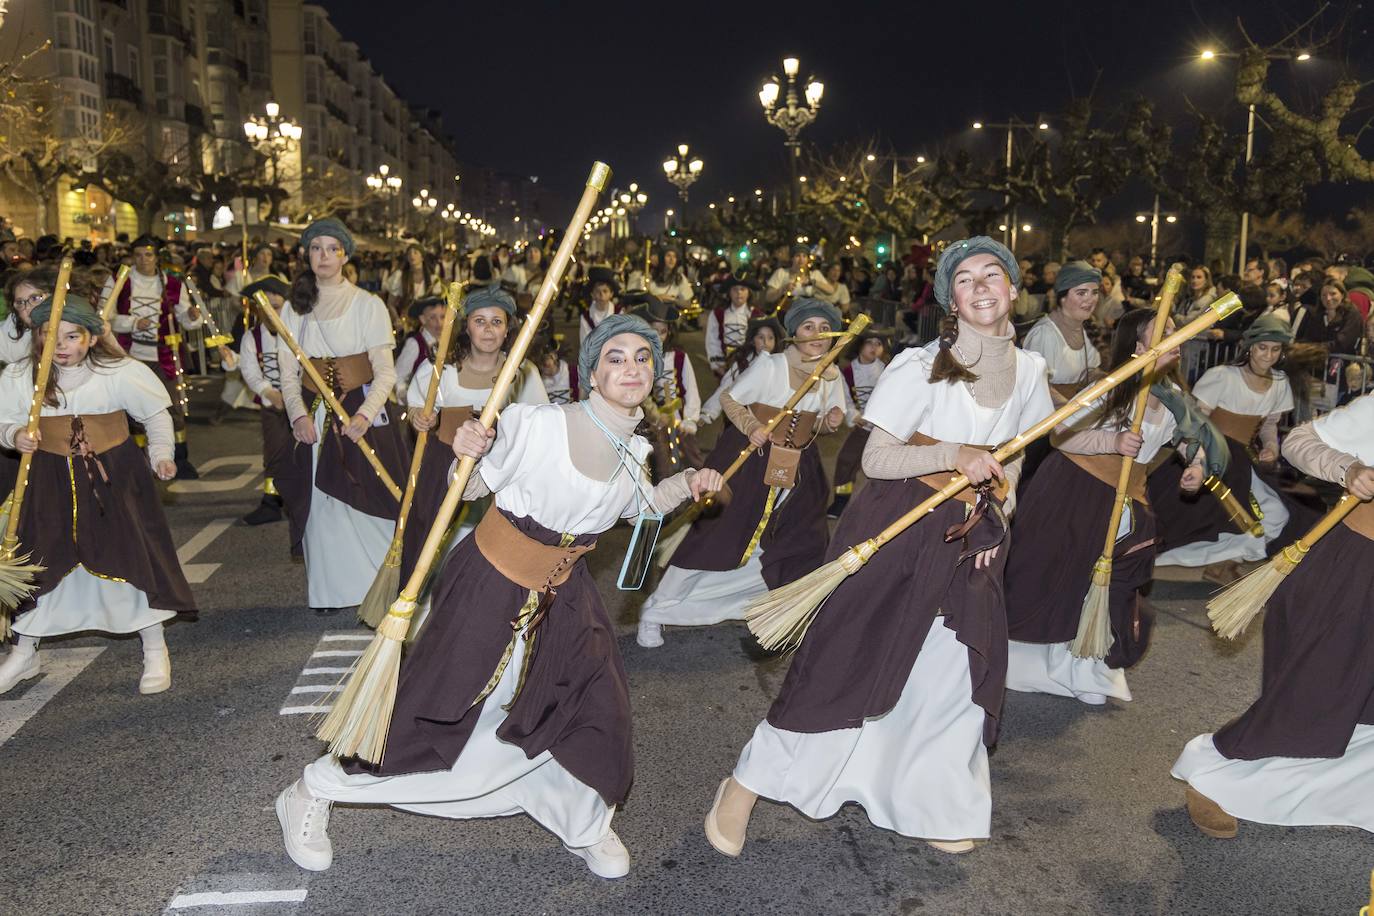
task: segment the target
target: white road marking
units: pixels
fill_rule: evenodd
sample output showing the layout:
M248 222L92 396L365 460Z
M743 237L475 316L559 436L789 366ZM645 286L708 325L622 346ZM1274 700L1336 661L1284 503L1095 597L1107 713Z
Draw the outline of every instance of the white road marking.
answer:
M360 657L364 650L322 650L312 653L311 658L338 657Z
M28 685L15 688L11 693L24 692L17 699L9 700L0 699L0 746L5 743L50 700L105 650L105 646L45 649L40 647L41 674L35 679L24 683Z
M302 714L309 715L320 713L326 713L333 709L332 704L326 704L318 706L285 706L279 711L279 715L298 715Z
M350 667L315 667L311 668L307 668L302 671L303 676L326 674L345 674L352 670Z
M325 634L322 638L322 642L347 641L362 641L369 642L375 637L371 632L363 633Z
M192 894L181 894L174 898L168 906L168 910L174 910L210 906L240 906L269 903L301 903L307 898L307 888L285 890L207 892Z
M373 637L372 632L361 628L349 630L333 630L322 634L284 704L279 710L279 715L310 715L326 713L331 709L334 697L343 689L343 677L352 670L352 666L337 664L314 664L314 660L327 658L345 660L358 658L365 653L363 649L333 649L326 646L352 643L357 644L370 641ZM299 705L306 695L318 695L318 705ZM322 682L320 676L327 676Z
M343 688L341 684L333 685L303 685L294 687L291 691L292 694L325 693L334 693L339 691Z
M173 482L169 487L170 492L181 494L223 492L247 488L253 485L262 472L261 454L248 455L222 456L213 458L198 465L198 469L203 476L223 467L233 467L240 466L245 469L232 478L221 480L205 479Z
M222 564L216 563L197 564L189 562L236 522L234 518L212 520L178 549L177 556L189 584L203 584Z

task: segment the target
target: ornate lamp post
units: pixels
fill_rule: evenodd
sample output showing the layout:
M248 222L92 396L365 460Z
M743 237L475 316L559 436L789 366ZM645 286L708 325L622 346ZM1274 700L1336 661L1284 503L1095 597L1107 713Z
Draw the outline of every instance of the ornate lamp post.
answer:
M398 198L403 183L400 176L390 174L390 166L384 162L378 167L378 171L367 176L365 182L371 191L387 199L387 216L389 222L393 219L393 215L390 211L392 205ZM387 233L389 237L391 233L389 225Z
M269 100L265 105L265 115L252 115L242 124L247 141L266 155L272 165L271 183L276 186L279 182L279 156L298 146L303 134L301 126L293 120L281 116L279 104Z
M799 195L798 169L800 153L799 136L802 130L813 122L818 114L824 90L824 84L813 77L808 79L803 93L799 96L797 89L797 76L800 66L798 58L788 56L783 62L786 90L784 95L783 82L775 74L764 83L758 94L767 121L784 132L786 136L785 146L792 152L790 157L792 174L791 197L793 212L797 210ZM783 103L778 105L781 96Z
M413 197L411 202L419 217L419 225L423 226L427 217L434 213L438 204L437 199L432 196L427 188L422 188L417 196Z
M680 144L677 148L676 154L662 163L666 179L678 188L679 195L684 204L688 199L688 188L699 178L705 163L698 157L693 156L689 159L689 148L687 144Z

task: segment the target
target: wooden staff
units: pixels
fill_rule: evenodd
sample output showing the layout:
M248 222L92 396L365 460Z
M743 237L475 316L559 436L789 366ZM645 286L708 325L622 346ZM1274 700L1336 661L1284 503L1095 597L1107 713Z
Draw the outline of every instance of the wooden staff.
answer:
M299 363L302 369L311 379L320 395L342 425L347 426L352 420L335 396L331 386L327 385L310 359L306 356L278 313L273 309L265 293L259 290L254 295L262 315L281 341L285 342ZM360 438L355 443L362 452L377 475L396 500L401 500L402 492L391 477L372 448L364 439Z
M33 579L45 567L28 563L28 555L18 556L18 530L33 457L32 451L21 455L18 473L10 499L10 509L0 549L0 638L8 638L11 631L10 616L13 610L33 592ZM35 385L25 429L30 436L36 435L53 362L73 261L66 256L61 262L52 301L52 305L36 375Z
M365 761L380 763L395 703L402 643L407 636L420 592L463 495L477 460L463 457L431 525L419 557L404 588L379 626L371 643L356 663L346 685L316 735L329 743L329 752L341 757L355 756ZM599 161L593 166L578 206L545 275L533 305L502 368L479 418L481 425L490 430L530 348L597 199L609 180L610 168Z
M1255 537L1261 537L1265 534L1262 522L1254 517L1219 477L1212 475L1205 479L1203 485L1218 501L1226 512L1231 521L1240 531Z
M193 301L200 310L203 323L209 333L203 340L205 346L217 349L221 359L221 364L226 371L232 371L237 365L239 356L228 346L234 338L221 332L203 295L195 284L188 277L183 279L191 296Z
M128 279L130 268L128 264L122 264L119 268L110 292L102 304L100 314L102 320L108 322L115 313L118 299Z
M382 621L388 609L398 596L401 557L405 527L413 502L420 470L430 431L426 430L418 434L407 479L407 485L396 522L395 531L384 562L359 608L358 618L367 625L375 629ZM459 311L464 285L455 281L447 287L447 306L438 342L438 351L434 358L434 367L422 411L424 415L432 416L447 358L454 324Z
M763 430L770 434L796 407L831 365L840 357L853 338L862 333L872 321L867 314L860 314L851 321L847 329L834 335L837 339L834 345L818 362L806 380L796 388L783 407L764 424ZM715 494L706 494L703 499L690 505L662 530L656 555L656 561L660 567L666 566L672 555L685 537L687 529L713 501ZM750 441L746 443L734 460L722 474L723 485L743 466L756 448Z
M1102 554L1094 564L1091 583L1083 602L1078 630L1071 647L1074 657L1104 658L1111 647L1112 639L1109 611L1109 591L1119 524L1130 498L1127 494L1132 472L1137 462L1132 456L1123 456ZM1151 329L1150 344L1153 348L1163 339L1173 304L1182 283L1182 265L1173 265L1166 278ZM1138 436L1142 428L1150 394L1151 378L1155 363L1151 361L1145 364L1133 409L1130 432Z
M1302 537L1283 549L1258 570L1233 583L1209 601L1207 605L1208 615L1216 632L1228 640L1238 638L1253 619L1262 610L1282 582L1302 561L1315 544L1355 509L1362 502L1348 491L1341 497L1336 506Z
M769 649L798 646L821 604L845 578L859 571L879 549L970 485L967 476L957 474L937 492L888 526L876 536L851 547L836 559L788 585L771 591L750 603L745 612L746 621L763 646ZM1164 353L1180 345L1240 308L1240 298L1234 293L1228 293L1210 304L1206 312L1144 353L1137 356L1084 389L1062 407L992 453L994 459L1001 462L1021 451L1031 442L1048 434L1058 425L1129 378L1142 372Z

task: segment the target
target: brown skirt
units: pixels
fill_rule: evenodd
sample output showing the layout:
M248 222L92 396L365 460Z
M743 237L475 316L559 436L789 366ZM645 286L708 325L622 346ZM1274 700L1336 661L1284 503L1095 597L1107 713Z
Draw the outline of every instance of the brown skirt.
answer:
M451 445L444 442L433 432L428 438L417 475L415 492L402 536L402 549L400 566L402 581L406 581L418 558L431 525L448 490L449 477L455 458Z
M302 494L291 492L301 482L294 477L292 467L293 453L296 443L286 412L265 406L259 411L263 444L263 463L265 475L271 478L286 507L290 531L290 543L294 545L300 543L304 535L304 524L290 508L301 505ZM309 499L307 483L307 493L303 496L307 506Z
M766 719L777 728L810 733L857 727L867 718L886 714L896 705L931 626L948 626L968 650L971 699L985 710L984 741L995 742L1004 690L1008 648L1002 577L1009 545L1005 543L990 568L976 569L972 558L961 563L962 542L944 543L945 530L964 521L966 504L952 499L910 527L881 549L858 573L848 577L824 603L793 660L781 690ZM856 495L840 519L827 558L831 559L874 535L936 491L920 479L871 481ZM978 543L995 543L1001 526L989 513L970 535Z
M197 606L181 568L152 473L144 453L131 438L97 456L108 482L102 477L95 458L65 457L42 451L34 453L18 534L21 552L45 568L37 575L35 593L16 608L16 616L34 608L37 598L51 591L79 564L97 576L127 581L146 595L150 607L194 615Z
M1018 548L1008 556L1005 579L1009 638L1021 642L1045 644L1069 642L1076 637L1084 598L1091 584L1094 563L1100 557L1116 491L1055 450L1041 465L1035 480L1022 493L1013 522ZM1135 666L1148 649L1155 614L1143 604L1141 593L1153 578L1155 523L1151 509L1133 500L1133 527L1127 536L1116 543L1109 589L1109 610L1114 641L1105 661L1111 669Z
M546 750L577 779L595 789L609 805L620 804L627 796L633 776L630 708L627 681L612 624L584 560L579 560L558 593L536 635L526 679L496 735L518 746L531 758ZM344 769L386 776L452 769L473 731L484 703L473 703L494 673L512 636L511 621L517 617L530 592L502 576L481 553L473 536L456 545L434 587L431 611L423 632L402 663L397 701L382 765L373 767L353 760ZM546 545L558 545L561 536L528 518L517 518L506 515L524 535ZM576 537L573 546L592 544L595 536Z
M795 486L781 506L775 509L759 541L764 580L771 589L785 585L816 569L822 563L828 541L825 513L831 491L816 448L808 447L802 453ZM679 568L712 571L734 570L743 565L748 545L762 519L769 489L762 480L768 460L755 449L730 481L731 500L717 517L698 517L670 561ZM704 465L724 472L748 441L733 425L726 425Z
M320 442L320 463L312 468L312 447L292 441L291 461L278 478L278 485L293 521L293 539L298 526L302 537L309 516L311 484L359 512L379 518L394 519L399 513L400 504L382 482L356 443L342 435L339 425L331 415L326 422ZM403 489L409 469L410 448L402 430L398 411L392 402L384 406L391 423L368 428L363 440L371 446L395 483ZM346 392L341 403L350 416L360 408L365 398L363 388Z
M1214 745L1225 756L1236 760L1268 757L1333 758L1342 756L1357 724L1374 725L1374 617L1370 604L1374 589L1374 541L1340 524L1319 541L1269 600L1264 623L1262 684L1259 698L1240 716L1214 734Z

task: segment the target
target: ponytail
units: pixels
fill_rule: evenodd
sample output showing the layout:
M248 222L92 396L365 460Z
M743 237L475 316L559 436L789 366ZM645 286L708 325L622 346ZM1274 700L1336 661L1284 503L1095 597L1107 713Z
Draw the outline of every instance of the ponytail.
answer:
M318 300L318 286L317 279L307 260L305 264L298 272L291 286L289 300L295 312L300 315L308 314L312 311Z
M949 316L943 319L939 339L939 351L932 366L929 383L948 382L952 384L960 382L975 383L979 377L958 361L953 352L959 333L957 316Z

